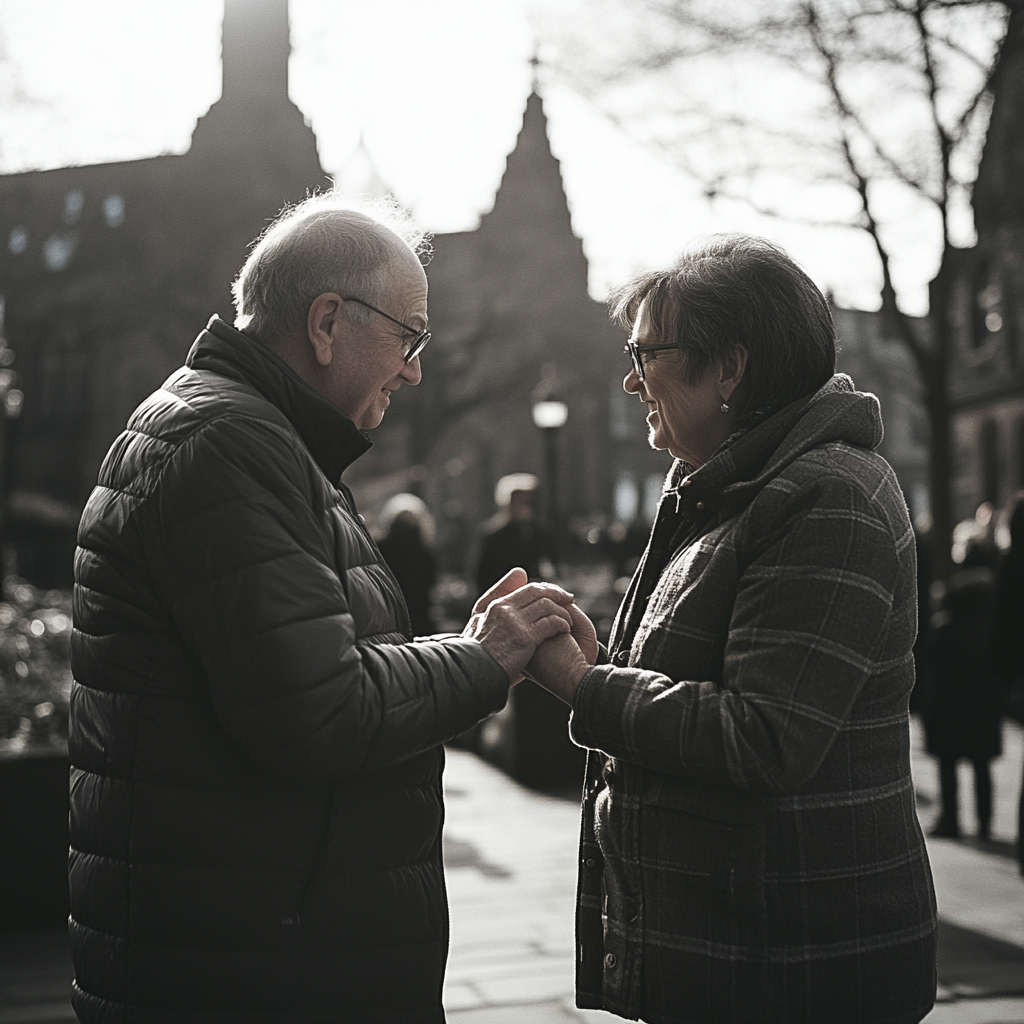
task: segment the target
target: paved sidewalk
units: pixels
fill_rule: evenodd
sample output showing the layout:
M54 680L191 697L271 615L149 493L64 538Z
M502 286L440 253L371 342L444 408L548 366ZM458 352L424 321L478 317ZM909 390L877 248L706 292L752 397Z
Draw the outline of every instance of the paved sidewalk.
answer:
M622 1020L611 1014L576 1009L572 998L574 945L573 924L578 809L575 803L523 789L486 764L462 751L450 751L446 776L446 860L452 919L452 946L444 999L451 1024L560 1024L573 1021L606 1022ZM1005 754L994 766L995 807L992 842L928 840L940 909L940 1001L924 1024L1024 1024L1024 883L1011 856L1024 745L1024 733L1012 724L1004 732ZM929 829L937 811L937 768L922 750L922 738L914 725L914 772L922 824ZM973 821L968 775L959 787L966 806L961 820L969 830Z
M453 935L444 998L450 1024L561 1024L621 1021L611 1014L577 1010L573 1003L574 922L578 809L575 800L540 794L523 788L470 753L449 749L446 776L447 821L445 846ZM925 1024L1024 1024L1024 882L1011 855L1024 746L1024 735L1017 726L1006 726L1004 756L995 764L993 842L928 840L940 906L940 1001ZM0 1024L53 1024L74 1020L67 997L70 974L66 940L61 931L0 936ZM916 728L914 770L922 823L929 828L936 813L937 773L934 763L924 755ZM960 786L965 803L964 824L972 827L969 775Z

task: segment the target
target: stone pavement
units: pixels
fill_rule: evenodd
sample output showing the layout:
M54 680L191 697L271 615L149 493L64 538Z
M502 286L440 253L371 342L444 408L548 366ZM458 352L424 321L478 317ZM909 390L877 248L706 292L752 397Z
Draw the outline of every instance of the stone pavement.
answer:
M450 751L446 776L446 862L452 921L452 944L444 998L450 1024L565 1024L572 1021L605 1022L622 1021L612 1014L575 1009L572 995L574 952L573 920L578 810L575 802L525 790L465 751ZM1024 731L1010 723L1004 727L1004 756L994 763L995 806L992 843L928 839L940 910L940 1000L924 1024L1024 1024L1024 879L1019 875L1011 844L1016 832L1016 804L1024 758ZM937 767L923 752L921 734L914 723L914 775L923 827L929 829L937 812ZM974 823L970 775L961 778L962 823L969 832Z
M446 777L447 820L445 845L451 918L451 950L444 999L450 1024L561 1024L620 1021L609 1013L576 1010L572 998L574 951L573 918L578 811L575 799L528 791L464 750L449 750ZM1024 732L1014 724L1004 727L1005 755L995 763L993 842L928 840L940 905L940 1001L924 1024L1024 1024L1024 884L1012 855L1017 797L1024 758ZM66 997L70 973L65 936L60 931L0 936L0 1024L52 1024L75 1020ZM928 829L936 812L937 770L924 753L915 727L914 773L922 822ZM963 824L972 828L969 774L962 780Z

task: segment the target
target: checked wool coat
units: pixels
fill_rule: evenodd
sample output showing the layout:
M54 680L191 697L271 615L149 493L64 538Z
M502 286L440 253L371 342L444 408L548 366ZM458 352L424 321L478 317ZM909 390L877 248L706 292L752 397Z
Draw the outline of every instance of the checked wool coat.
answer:
M910 776L908 701L914 678L912 648L916 632L915 550L905 503L889 465L872 450L882 438L878 402L838 374L825 387L731 439L696 472L678 461L669 474L652 536L613 627L609 662L586 673L575 697L571 728L575 741L591 749L584 797L578 913L577 1003L658 1024L883 1024L914 1024L930 1011L935 993L935 899Z

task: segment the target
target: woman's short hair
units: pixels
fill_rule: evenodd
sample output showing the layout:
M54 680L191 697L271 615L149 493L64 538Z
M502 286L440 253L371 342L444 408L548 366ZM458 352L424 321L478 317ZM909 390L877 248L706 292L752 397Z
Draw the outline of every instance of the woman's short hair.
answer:
M385 303L390 282L390 267L399 246L405 246L420 258L430 251L427 237L413 222L410 216L390 197L369 201L349 200L330 190L284 210L260 236L233 284L236 328L270 344L305 322L311 303L320 295L331 291L345 297L356 297L379 307ZM358 323L367 323L372 312L353 303L348 315Z
M631 332L645 298L646 310L656 337L665 343L678 342L682 355L683 379L695 384L710 367L724 360L738 343L745 347L748 354L740 413L770 413L819 389L835 373L836 337L828 302L803 270L781 248L766 239L740 234L715 234L690 244L669 269L644 273L617 291L611 301L613 320Z

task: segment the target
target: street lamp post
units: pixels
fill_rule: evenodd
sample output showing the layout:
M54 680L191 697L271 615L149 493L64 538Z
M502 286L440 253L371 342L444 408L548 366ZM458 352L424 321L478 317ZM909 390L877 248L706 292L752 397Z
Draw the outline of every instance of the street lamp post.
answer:
M555 547L560 556L563 540L560 520L558 458L557 441L559 432L567 420L568 408L564 402L552 400L543 400L535 403L532 407L533 422L541 431L544 438L546 467L546 489L547 495L546 508L549 527L555 542Z

